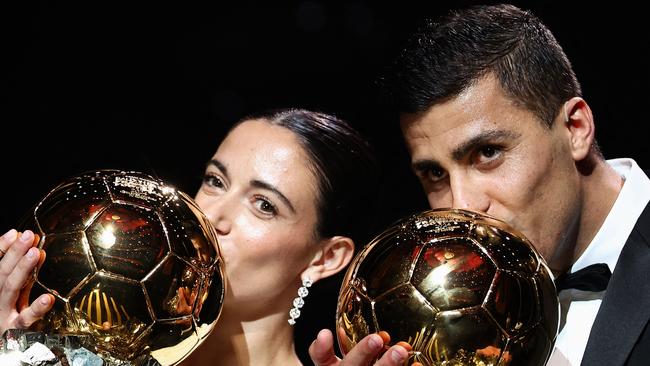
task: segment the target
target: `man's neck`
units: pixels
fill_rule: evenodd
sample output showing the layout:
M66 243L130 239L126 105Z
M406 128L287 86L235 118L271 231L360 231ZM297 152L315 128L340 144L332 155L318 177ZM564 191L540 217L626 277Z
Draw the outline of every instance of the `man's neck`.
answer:
M624 180L605 160L598 160L595 164L593 171L587 175L583 175L583 197L577 233L576 239L576 244L573 249L571 264L575 263L578 259L585 251L600 229L613 206L623 186Z

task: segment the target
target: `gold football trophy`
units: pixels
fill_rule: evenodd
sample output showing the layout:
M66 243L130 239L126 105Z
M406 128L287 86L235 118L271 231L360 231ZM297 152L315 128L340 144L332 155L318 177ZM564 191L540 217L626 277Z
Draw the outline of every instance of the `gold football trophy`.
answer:
M51 191L40 201L21 228L33 230L40 238L38 246L47 252L45 262L35 271L33 288L30 297L34 299L44 293L53 294L56 299L53 309L33 328L48 334L76 335L84 339L84 346L114 364L126 364L145 356L163 365L175 365L189 355L213 330L220 314L225 292L224 270L214 229L191 197L144 173L103 170L83 174L66 180Z
M338 342L342 352L346 353L367 334L387 330L393 342L406 341L413 346L408 362L419 362L427 366L491 365L495 366L520 365L537 366L544 365L551 353L559 326L559 303L551 272L541 257L526 238L503 222L479 212L450 209L438 209L423 212L401 220L379 235L358 253L348 269L340 292L337 313Z

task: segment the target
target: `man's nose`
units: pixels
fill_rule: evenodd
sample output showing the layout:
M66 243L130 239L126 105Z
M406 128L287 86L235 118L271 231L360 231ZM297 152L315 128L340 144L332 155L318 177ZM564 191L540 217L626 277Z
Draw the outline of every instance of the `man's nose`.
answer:
M465 175L462 176L450 177L452 208L455 208L471 210L488 213L489 205L489 201L485 192L485 186Z

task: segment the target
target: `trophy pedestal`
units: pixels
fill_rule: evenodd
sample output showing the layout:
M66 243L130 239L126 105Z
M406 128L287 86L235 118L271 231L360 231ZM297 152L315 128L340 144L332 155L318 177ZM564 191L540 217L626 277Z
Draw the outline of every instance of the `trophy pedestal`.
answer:
M0 365L7 366L70 366L74 365L97 366L161 366L156 360L148 356L142 356L133 361L123 361L97 354L92 351L93 347L89 344L90 336L79 336L52 334L22 329L8 329L0 339Z

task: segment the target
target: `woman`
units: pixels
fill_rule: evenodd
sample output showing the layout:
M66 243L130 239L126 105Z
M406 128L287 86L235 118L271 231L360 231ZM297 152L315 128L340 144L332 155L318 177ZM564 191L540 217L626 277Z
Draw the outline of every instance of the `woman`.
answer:
M282 110L247 117L232 128L208 163L202 185L195 198L218 232L229 285L221 316L213 333L184 361L182 365L301 365L295 350L291 320L300 321L288 315L299 288L308 282L315 283L336 274L345 268L353 256L355 229L368 229L368 225L360 220L367 218L374 201L370 192L375 182L375 163L367 143L343 121L329 115L303 110ZM45 256L32 246L33 233L26 231L19 236L13 229L0 239L0 255L6 253L0 261L0 329L27 327L46 313L53 303L52 295L42 295L29 305L21 288L32 270ZM333 320L333 313L323 315Z

